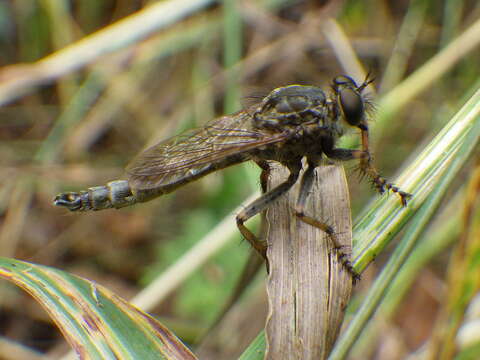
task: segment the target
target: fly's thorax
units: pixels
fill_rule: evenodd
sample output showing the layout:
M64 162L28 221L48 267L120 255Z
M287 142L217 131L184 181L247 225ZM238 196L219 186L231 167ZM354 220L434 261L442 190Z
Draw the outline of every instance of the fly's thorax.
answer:
M253 115L254 126L259 129L267 129L280 132L290 127L295 127L306 124L322 124L329 115L329 110L327 106L327 99L325 94L320 88L312 86L290 85L291 86L281 87L274 90L264 99Z
M319 126L316 122L299 126L289 134L285 141L270 144L262 148L258 148L254 154L254 158L264 160L273 160L281 163L285 165L298 162L304 157L311 159L321 157L324 152L323 143L323 139L328 139L334 145L340 136L334 131L332 131L333 123L329 126Z

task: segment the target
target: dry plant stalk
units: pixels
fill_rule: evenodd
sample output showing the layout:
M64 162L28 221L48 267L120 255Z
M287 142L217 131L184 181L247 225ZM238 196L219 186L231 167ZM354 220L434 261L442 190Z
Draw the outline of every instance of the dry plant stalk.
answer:
M269 275L267 287L269 302L269 312L266 328L267 349L265 359L326 359L335 342L342 324L345 309L350 298L352 287L352 276L338 257L331 240L326 233L302 221L295 216L293 211L299 190L299 183L293 189L266 210L264 228L268 245L267 256L269 263ZM352 232L349 193L344 171L342 165L325 165L316 168L314 184L308 198L306 213L314 218L333 226L344 253L351 254ZM268 190L277 185L288 176L288 171L279 166L272 166L268 184Z

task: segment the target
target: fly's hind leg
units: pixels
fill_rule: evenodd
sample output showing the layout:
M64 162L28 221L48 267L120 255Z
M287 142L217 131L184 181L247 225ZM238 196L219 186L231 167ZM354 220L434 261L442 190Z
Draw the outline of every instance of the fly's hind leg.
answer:
M270 166L267 161L263 160L259 160L255 162L257 163L257 164L262 170L260 177L260 181L262 192L262 193L266 193L267 191L267 183L270 173Z
M315 164L309 162L307 170L304 173L302 177L299 194L295 208L295 214L300 220L325 232L333 243L335 252L339 260L352 277L354 282L360 279L360 275L354 270L350 262L350 255L341 250L345 247L339 241L333 228L329 225L312 217L305 214L306 201L314 180Z
M285 181L269 191L263 194L257 199L250 204L237 215L236 220L239 230L244 237L253 247L256 250L266 259L266 255L267 245L258 239L244 224L247 220L263 211L273 202L288 191L296 182L298 179L301 168L301 162L296 162L289 165L290 174L286 181ZM266 181L269 171L268 165L265 161L259 164L263 170L261 179L262 183L262 188L265 189Z

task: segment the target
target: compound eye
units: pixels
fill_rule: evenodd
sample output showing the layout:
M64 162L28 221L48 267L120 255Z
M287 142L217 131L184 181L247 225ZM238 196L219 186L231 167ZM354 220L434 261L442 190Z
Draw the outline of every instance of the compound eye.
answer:
M347 88L342 90L339 94L340 105L341 105L345 119L350 125L354 126L358 126L360 125L364 115L364 101L359 93L349 88Z

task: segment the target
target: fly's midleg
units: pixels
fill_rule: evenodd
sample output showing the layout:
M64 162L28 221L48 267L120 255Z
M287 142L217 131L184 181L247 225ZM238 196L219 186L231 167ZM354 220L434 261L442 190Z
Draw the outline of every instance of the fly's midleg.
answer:
M350 262L350 256L342 251L342 247L335 233L335 230L328 224L305 214L305 207L308 195L312 187L314 180L315 168L315 164L309 163L307 168L302 177L299 193L295 207L295 214L300 220L325 232L333 243L334 249L338 258L347 271L350 273L355 281L359 279L359 275L354 270Z
M55 205L67 207L71 211L77 211L100 210L110 208L119 208L135 204L137 200L136 196L133 194L130 186L128 180L117 180L108 183L104 186L91 187L84 191L63 193L57 196L54 201Z
M333 228L327 224L323 222L306 215L304 211L308 194L313 184L314 178L314 173L315 169L314 165L309 164L309 166L303 175L302 178L299 194L295 208L295 213L298 218L304 222L322 230L331 238L336 249L341 247L335 235Z

